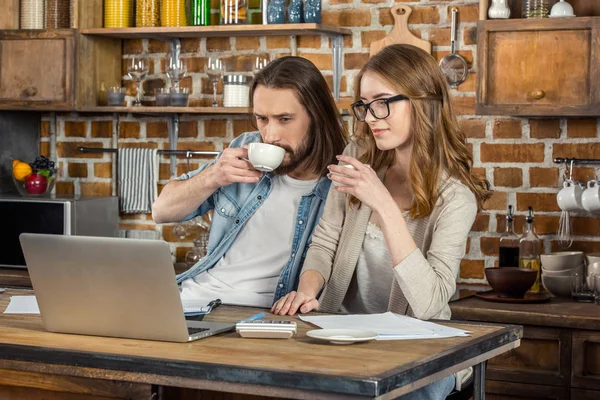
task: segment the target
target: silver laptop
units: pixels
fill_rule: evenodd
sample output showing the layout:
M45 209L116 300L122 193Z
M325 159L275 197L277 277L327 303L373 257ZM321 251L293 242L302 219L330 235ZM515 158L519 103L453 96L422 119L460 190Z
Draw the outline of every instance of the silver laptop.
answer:
M178 342L191 341L234 329L236 323L223 323L199 321L186 321L168 244L161 240L149 240L23 233L20 237L20 241L45 328L49 331L54 332Z

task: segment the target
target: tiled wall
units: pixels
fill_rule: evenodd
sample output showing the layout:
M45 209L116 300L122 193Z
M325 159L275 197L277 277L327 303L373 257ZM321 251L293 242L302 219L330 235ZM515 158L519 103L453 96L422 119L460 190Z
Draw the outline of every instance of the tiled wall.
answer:
M522 232L525 212L530 204L536 211L536 231L543 237L546 251L559 249L555 240L560 213L555 200L563 169L552 162L554 157L600 158L599 123L597 119L532 119L477 116L475 110L476 23L478 16L477 1L398 1L414 8L409 20L411 32L433 43L433 56L439 59L450 52L450 7L459 7L458 53L466 58L471 69L468 79L453 92L455 105L474 154L475 166L493 185L495 193L475 222L470 238L467 256L461 267L460 279L464 282L483 282L483 268L496 265L498 238L504 227L504 220L508 203L517 207L516 231ZM113 147L120 146L142 146L168 148L166 118L122 116L117 120L112 114L57 114L56 149L63 177L57 186L58 193L110 194L113 189L110 154L81 154L76 151L77 146ZM383 37L392 28L392 16L389 10L393 2L372 0L323 0L323 23L351 28L353 33L345 38L342 86L342 107L347 107L354 95L353 78L368 57L370 43ZM187 39L183 41L183 53L191 76L185 79L182 85L191 89L191 105L210 105L212 89L203 72L204 57L207 49L219 50L228 59L229 69L250 71L253 58L257 52L278 56L290 54L290 37L220 38L204 40ZM251 128L243 115L221 118L188 115L182 117L178 148L183 149L222 150L238 134ZM169 46L161 42L132 40L124 43L125 56L146 51L153 59L150 76L145 85L146 93L165 85L164 65ZM191 245L193 234L181 241L173 234L172 225L156 226L148 215L121 215L122 229L155 230L173 244L174 252L180 261ZM575 214L573 225L575 240L572 249L600 252L600 219L585 213ZM317 37L297 37L298 55L311 59L322 71L331 84L331 52L329 39ZM50 131L54 122L53 115L47 115L42 126L42 151L50 152ZM585 180L599 172L593 168L576 168L577 179ZM161 159L161 185L169 180L169 166L167 156ZM135 83L124 80L130 96L135 93ZM186 169L185 159L179 159L178 174ZM199 160L193 160L191 168L197 167Z

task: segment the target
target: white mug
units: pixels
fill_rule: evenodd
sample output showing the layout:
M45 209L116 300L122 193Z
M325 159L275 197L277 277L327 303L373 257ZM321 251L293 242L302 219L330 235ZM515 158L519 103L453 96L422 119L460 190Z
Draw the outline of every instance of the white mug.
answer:
M580 186L577 182L566 180L563 184L563 189L561 189L557 195L557 202L562 211L576 211L583 210L582 200L582 196L584 188Z
M248 145L248 155L250 163L253 165L255 169L265 172L270 172L279 167L285 155L285 150L281 147L265 143L255 142Z
M583 192L582 197L582 205L585 210L591 212L595 212L600 211L600 186L598 180L590 180L587 185L587 189Z

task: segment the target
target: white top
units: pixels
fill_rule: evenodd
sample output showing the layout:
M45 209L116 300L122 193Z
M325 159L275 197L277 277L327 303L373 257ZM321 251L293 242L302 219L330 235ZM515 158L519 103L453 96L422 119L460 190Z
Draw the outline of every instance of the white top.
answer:
M224 303L260 307L271 307L276 286L283 268L290 258L298 209L301 197L312 190L318 180L299 180L286 176L273 176L271 192L262 205L255 212L240 231L231 248L213 268L183 282L181 294L182 300L195 300L208 302L219 297Z
M350 283L347 294L341 306L341 311L353 314L368 314L383 313L387 311L394 275L390 254L383 233L377 225L369 222L367 228L363 243L354 274Z

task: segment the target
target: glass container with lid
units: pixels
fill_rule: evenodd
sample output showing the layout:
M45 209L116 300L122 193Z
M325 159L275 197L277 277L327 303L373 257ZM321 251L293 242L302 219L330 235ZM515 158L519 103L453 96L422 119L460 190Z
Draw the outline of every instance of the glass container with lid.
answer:
M249 80L247 76L239 74L224 75L224 96L223 103L224 107L249 107Z

